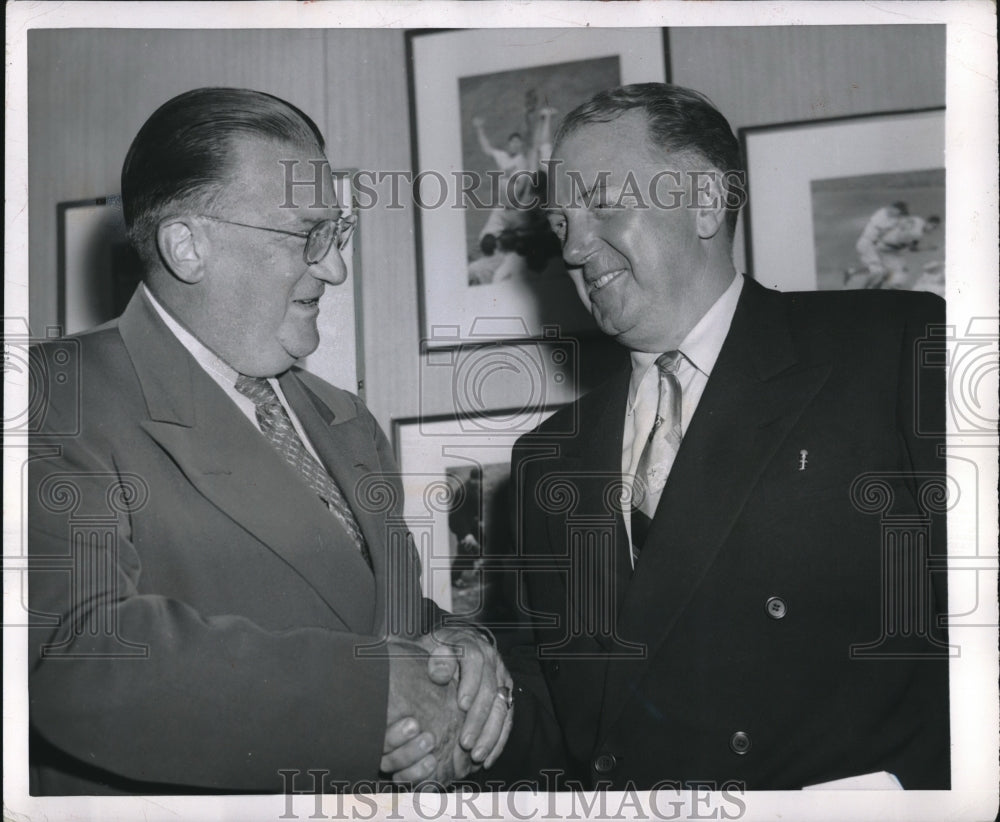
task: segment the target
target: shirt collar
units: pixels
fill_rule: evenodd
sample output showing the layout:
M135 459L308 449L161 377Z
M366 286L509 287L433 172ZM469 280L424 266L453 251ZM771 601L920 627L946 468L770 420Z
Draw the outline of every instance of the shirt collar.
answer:
M235 385L239 373L210 350L163 307L144 284L139 285L144 291L145 296L168 328L202 368L217 375L230 385Z
M686 360L707 378L711 374L729 330L743 286L743 277L736 274L731 283L690 331L678 347ZM634 405L639 386L647 371L663 352L639 352L631 351L632 375L629 390L629 408Z

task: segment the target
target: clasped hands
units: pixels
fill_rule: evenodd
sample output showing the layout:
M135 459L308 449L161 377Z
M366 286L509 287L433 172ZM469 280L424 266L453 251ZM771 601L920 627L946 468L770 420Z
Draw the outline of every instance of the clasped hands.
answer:
M443 785L483 767L489 768L499 755L509 735L513 717L513 705L509 703L513 682L496 649L475 630L461 626L441 628L414 641L396 639L390 640L390 676L386 731L380 769L399 783L417 783L431 780Z

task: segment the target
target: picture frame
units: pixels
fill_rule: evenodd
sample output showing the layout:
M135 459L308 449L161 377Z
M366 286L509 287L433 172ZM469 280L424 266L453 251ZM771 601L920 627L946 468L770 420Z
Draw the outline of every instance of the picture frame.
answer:
M392 437L404 488L404 516L421 558L423 593L444 609L467 619L474 619L491 628L503 628L509 624L491 612L487 589L503 583L499 578L508 565L504 558L514 556L513 534L501 511L509 510L506 497L512 449L518 438L555 413L561 406L553 405L532 408L516 408L477 414L425 416L392 420ZM458 577L453 560L458 554L458 541L467 534L452 533L460 507L481 518L481 533L477 533L479 561L471 560L465 578L471 584L464 589L452 584ZM482 485L478 502L467 489L471 474L478 473Z
M929 108L741 128L738 133L746 165L749 199L744 211L744 241L747 273L767 286L784 291L854 288L911 288L944 294L944 231L942 222L932 242L915 243L916 255L900 250L885 261L900 268L898 277L879 276L880 261L871 272L857 245L863 233L876 234L876 222L887 228L897 211L875 213L900 203L909 228L923 229L928 215L944 219L944 180L945 109ZM901 232L906 239L918 233Z
M108 196L59 203L57 207L58 279L58 318L63 334L76 334L120 316L141 280L141 262L127 240L120 195ZM325 290L317 323L321 343L316 351L299 361L300 366L333 384L364 396L364 368L360 244L360 233L363 229L360 222L342 253L348 270L348 278L343 286ZM351 203L354 213L358 214L352 191L353 169L331 170L339 203Z
M564 335L586 335L596 329L565 271L557 243L540 209L515 206L542 203L545 189L544 161L562 116L600 90L622 84L646 81L668 82L667 32L660 28L600 29L577 28L410 31L406 37L410 105L417 261L422 335L429 347L539 337L543 326L558 326ZM496 250L488 256L482 239L489 233L496 239ZM494 153L485 152L475 122L481 119L481 131Z
M63 334L74 334L99 325L119 315L124 309L141 279L140 261L127 240L120 196L114 195L57 203L57 280L58 322Z
M352 213L358 220L356 227L341 254L347 267L347 281L338 287L327 286L320 303L320 311L317 321L320 343L315 352L299 360L299 365L330 383L358 394L363 400L365 396L365 366L364 353L361 249L361 237L364 229L362 212L358 207L353 186L357 169L331 169L338 201L345 213Z

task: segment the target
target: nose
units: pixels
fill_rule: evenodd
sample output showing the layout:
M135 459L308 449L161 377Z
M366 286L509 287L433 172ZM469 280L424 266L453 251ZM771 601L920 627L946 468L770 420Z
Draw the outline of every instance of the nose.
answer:
M308 272L314 277L330 285L339 285L345 282L347 275L347 267L340 251L334 244L323 259L312 265L308 266Z
M592 224L585 209L567 209L565 216L565 238L562 251L564 261L568 267L573 268L581 267L593 252L597 240L594 233Z

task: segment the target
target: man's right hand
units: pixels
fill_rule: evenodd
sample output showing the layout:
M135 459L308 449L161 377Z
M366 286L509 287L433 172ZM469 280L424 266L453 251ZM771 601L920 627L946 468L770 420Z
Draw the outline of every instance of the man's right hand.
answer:
M389 696L387 711L387 728L381 770L392 775L395 782L417 782L432 780L444 785L457 778L462 778L472 770L473 764L468 752L459 745L458 738L465 716L457 701L458 683L436 684L428 676L428 653L418 645L394 640L391 646Z

